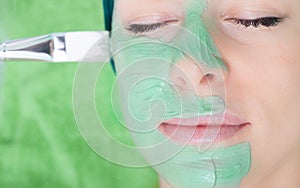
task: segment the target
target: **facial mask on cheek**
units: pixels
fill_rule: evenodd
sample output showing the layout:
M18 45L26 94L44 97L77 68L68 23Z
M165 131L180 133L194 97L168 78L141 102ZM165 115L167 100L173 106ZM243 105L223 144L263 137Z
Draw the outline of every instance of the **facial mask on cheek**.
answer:
M186 1L186 15L183 27L171 26L173 31L172 37L164 37L169 34L162 31L156 35L148 35L138 36L126 30L118 20L118 16L116 13L113 25L112 40L112 50L114 57L120 94L125 123L128 128L135 143L140 149L146 159L168 183L175 187L235 187L247 173L250 167L250 148L248 143L217 149L211 149L204 152L202 146L185 146L193 136L196 130L191 131L188 135L184 135L184 142L179 144L165 136L158 127L163 121L175 118L192 118L223 113L225 109L223 98L225 93L216 96L212 89L212 94L200 97L196 92L193 83L187 79L184 90L176 84L171 74L174 69L183 74L187 74L176 65L178 61L191 61L204 71L208 69L219 69L220 74L227 69L225 64L215 56L220 56L206 28L201 16L206 6L205 1L195 0ZM210 144L214 141L220 129L214 129L214 132L205 134L203 140L209 140ZM173 135L180 135L180 127Z

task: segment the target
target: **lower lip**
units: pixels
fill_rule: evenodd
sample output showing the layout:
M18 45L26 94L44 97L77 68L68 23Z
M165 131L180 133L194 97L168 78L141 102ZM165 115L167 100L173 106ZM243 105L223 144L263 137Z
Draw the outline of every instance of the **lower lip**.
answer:
M195 126L183 126L171 124L163 123L159 126L159 129L162 133L173 141L177 143L182 144L197 145L203 143L213 143L223 141L227 139L231 138L234 136L249 124L234 125L230 125L208 126L203 125Z

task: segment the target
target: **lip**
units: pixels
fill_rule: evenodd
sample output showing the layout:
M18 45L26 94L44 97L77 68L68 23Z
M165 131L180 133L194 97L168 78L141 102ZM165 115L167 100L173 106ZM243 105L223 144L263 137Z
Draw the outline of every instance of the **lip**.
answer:
M241 130L250 125L250 123L246 121L231 113L225 112L227 113L212 115L195 117L193 118L173 118L165 121L160 124L159 129L165 136L169 138L173 141L180 144L197 145L205 143L214 143L226 140L233 137L238 134Z

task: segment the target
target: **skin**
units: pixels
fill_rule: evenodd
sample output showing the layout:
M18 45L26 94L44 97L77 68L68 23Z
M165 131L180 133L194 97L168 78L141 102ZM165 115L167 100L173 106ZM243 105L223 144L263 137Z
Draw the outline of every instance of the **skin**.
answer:
M300 171L300 120L299 116L300 106L300 99L299 95L300 89L300 61L298 56L300 47L300 0L256 0L248 1L226 0L208 0L208 7L203 16L207 24L207 28L220 52L228 70L223 76L225 82L226 94L225 100L227 109L246 121L250 122L251 126L244 130L234 137L227 141L227 144L236 144L246 141L251 144L252 162L249 174L244 178L240 187L244 188L261 187L300 187L299 175ZM182 7L183 0L166 0L162 1L154 0L117 0L116 9L124 25L133 22L139 22L148 21L154 17L158 18L175 17L179 21L174 24L180 25L184 19L184 15ZM274 27L247 27L233 23L225 18L251 19L270 16L283 17L282 22ZM201 82L206 75L187 61L180 61L179 65L193 83L194 87L198 88L197 95L202 96L201 89L205 83ZM208 78L217 86L219 79L214 79L217 75L213 75ZM166 183L161 180L161 187L169 187ZM184 84L184 81L176 84Z

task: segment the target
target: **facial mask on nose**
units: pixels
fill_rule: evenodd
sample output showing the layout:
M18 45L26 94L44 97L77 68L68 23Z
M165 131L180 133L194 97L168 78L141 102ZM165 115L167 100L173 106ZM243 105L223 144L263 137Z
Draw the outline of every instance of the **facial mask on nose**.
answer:
M184 144L179 144L166 137L158 128L161 123L172 118L192 118L223 113L225 109L224 99L226 92L215 93L215 88L210 88L210 94L203 96L196 93L195 83L186 77L183 85L172 79L172 73L175 68L179 73L186 74L176 63L180 61L188 61L194 63L205 76L206 70L219 70L213 73L221 75L226 69L226 65L219 59L220 55L206 28L201 15L206 7L206 2L202 0L190 0L184 2L185 12L185 19L181 26L166 25L148 33L157 25L147 22L148 26L143 23L135 23L135 25L124 26L118 16L118 10L115 10L112 35L112 52L114 57L123 112L124 120L136 145L141 147L141 151L146 159L168 183L175 187L235 187L247 173L250 167L251 157L249 143L244 143L233 146L216 149L210 149L206 151L207 147L186 145L193 136L194 131L188 135L184 135L185 139ZM218 129L213 133L205 134L203 140L211 141L207 146L213 142L218 133ZM138 33L140 29L143 33ZM222 125L222 120L218 123Z

